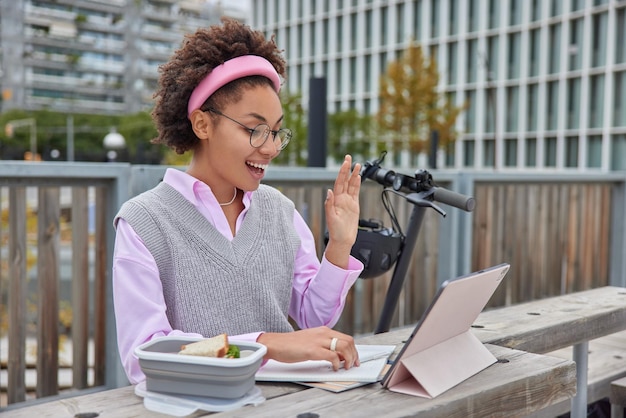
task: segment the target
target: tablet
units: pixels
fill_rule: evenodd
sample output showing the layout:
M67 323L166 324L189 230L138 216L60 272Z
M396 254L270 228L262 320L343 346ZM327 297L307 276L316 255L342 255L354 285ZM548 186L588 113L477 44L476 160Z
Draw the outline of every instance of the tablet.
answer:
M471 327L494 293L511 267L505 263L443 282L435 296L392 365L381 381L383 386L393 391L431 398L445 391L496 362L495 358L471 331Z

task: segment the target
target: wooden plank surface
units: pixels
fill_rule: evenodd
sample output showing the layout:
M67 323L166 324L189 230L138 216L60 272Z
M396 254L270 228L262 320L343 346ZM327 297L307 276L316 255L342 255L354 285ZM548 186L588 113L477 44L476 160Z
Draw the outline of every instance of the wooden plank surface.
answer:
M505 308L488 310L481 313L474 325L474 332L482 342L537 353L545 353L594 339L626 329L626 289L618 287L607 286L599 288L510 306Z
M37 271L38 283L37 350L37 384L36 388L37 398L58 394L58 370L59 362L58 355L59 333L58 324L59 302L59 235L60 211L60 190L58 187L38 188L38 212Z
M9 286L8 311L8 332L9 338L7 399L9 403L23 402L26 398L25 371L26 367L27 303L27 218L26 189L22 187L14 187L9 189Z
M590 404L609 397L611 394L611 383L615 380L626 376L626 363L624 359L626 356L626 330L618 333L612 334L593 340L589 342L588 359L588 372L587 403ZM532 417L556 417L565 414L571 410L571 401L564 401L555 404L537 414L533 414ZM573 356L573 349L570 347L547 353L545 355L571 360Z
M72 282L71 286L72 296L72 322L71 326L72 342L72 370L73 374L72 387L79 389L88 388L88 372L89 368L88 357L89 329L89 320L90 316L89 307L90 287L89 268L89 226L88 203L88 187L73 187L72 192L72 211L71 215L72 235Z
M519 416L572 397L575 391L575 364L568 360L528 353L496 346L487 346L497 358L498 362L434 399L427 399L390 392L377 383L339 393L328 392L320 389L305 388L297 385L268 383L258 384L267 400L257 407L249 406L225 413L211 414L194 413L194 416L211 415L217 417L258 417L295 416L308 413L334 417L365 416L405 417L418 415L422 417L504 417ZM132 386L8 411L0 415L15 418L37 416L75 416L92 412L109 417L154 417L159 415L144 409L142 399L134 395Z

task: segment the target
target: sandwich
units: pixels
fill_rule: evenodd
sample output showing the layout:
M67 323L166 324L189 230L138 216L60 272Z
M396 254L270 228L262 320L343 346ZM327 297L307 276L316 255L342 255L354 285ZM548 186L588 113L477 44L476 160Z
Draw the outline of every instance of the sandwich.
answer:
M229 345L227 334L224 333L219 335L192 343L182 345L179 354L200 356L224 358L240 358L240 353L239 348L235 345Z

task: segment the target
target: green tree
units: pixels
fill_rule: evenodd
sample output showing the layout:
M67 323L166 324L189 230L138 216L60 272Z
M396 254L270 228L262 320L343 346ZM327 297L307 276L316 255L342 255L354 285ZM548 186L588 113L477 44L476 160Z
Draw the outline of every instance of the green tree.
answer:
M362 115L352 108L351 110L344 111L329 115L328 153L334 158L336 162L341 162L346 154L351 154L354 160L367 159L371 153L371 144L375 140L372 136L372 118L367 115Z
M140 112L121 117L116 130L126 139L126 149L129 161L138 164L161 162L167 150L163 145L156 144L152 144L151 140L157 136L157 131L149 112Z
M300 94L296 94L282 93L281 98L284 113L284 117L282 126L291 130L293 135L289 144L274 161L274 164L302 166L306 166L307 162L307 153L308 149L307 142L307 129L306 116L302 104L302 98Z
M446 148L456 139L457 134L454 128L456 119L464 107L458 107L450 101L448 97L438 91L439 77L436 61L425 57L420 46L416 44L411 44L399 59L390 63L385 74L381 75L380 88L380 104L377 121L385 137L392 139L393 151L400 151L407 146L413 155L429 150L430 135L433 130L439 131L439 147Z

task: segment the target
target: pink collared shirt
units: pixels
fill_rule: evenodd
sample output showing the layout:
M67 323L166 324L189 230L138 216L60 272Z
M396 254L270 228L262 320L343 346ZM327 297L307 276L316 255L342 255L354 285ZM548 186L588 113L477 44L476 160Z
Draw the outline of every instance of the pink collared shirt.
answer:
M112 271L114 306L117 324L118 346L122 363L130 382L134 384L146 379L133 352L136 347L156 337L183 335L198 337L202 336L172 329L166 315L166 307L161 283L155 260L130 225L123 218L117 218L115 245ZM298 212L294 210L294 225L301 239L301 243L296 260L289 314L302 329L320 326L334 326L340 317L348 291L358 278L363 268L362 263L351 256L347 271L328 262L324 256L321 263L317 257L314 239L309 227ZM170 168L166 171L163 181L173 187L195 206L227 239L232 240L233 236L227 220L212 191L206 184L179 170ZM237 219L235 229L238 231L249 207L253 192L245 192L243 199L244 209ZM236 340L255 341L264 330L258 332L228 337Z

